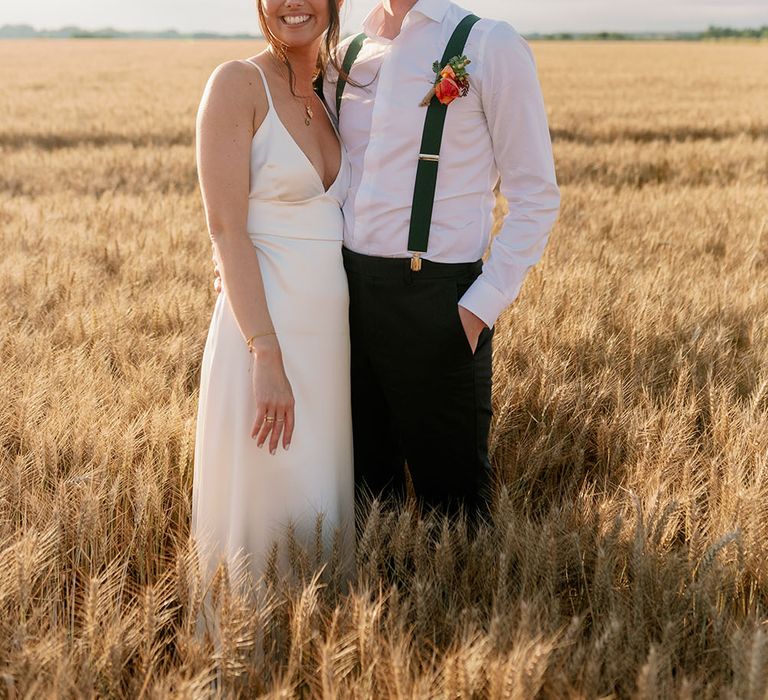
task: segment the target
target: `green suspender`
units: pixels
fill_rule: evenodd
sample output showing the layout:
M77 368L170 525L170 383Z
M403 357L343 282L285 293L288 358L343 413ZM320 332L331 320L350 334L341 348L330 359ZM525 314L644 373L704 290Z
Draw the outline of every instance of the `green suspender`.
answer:
M339 118L343 93L347 83L347 79L343 76L349 76L350 71L362 48L364 41L367 37L363 32L355 37L348 47L342 66L343 75L340 75L337 83L336 102L336 111L337 119Z
M349 46L342 65L342 70L347 77L362 48L363 42L368 37L364 34L360 34L353 39ZM337 109L336 114L338 119L341 103L342 96L347 83L347 80L340 75L337 85L336 105ZM323 85L323 73L321 72L316 78L313 84L314 90L325 103Z
M411 270L416 271L421 269L421 253L427 252L438 175L439 157L448 106L442 104L435 95L428 106L419 156L411 215L408 245L408 251L412 253ZM449 41L440 65L442 67L446 66L452 58L462 55L473 26L480 18L471 14L460 22Z
M427 251L437 182L439 158L448 105L444 105L434 96L428 106L419 156L411 215L408 248L413 255L411 262L411 269L417 271L421 269L421 254ZM462 55L471 31L480 18L471 13L461 21L453 33L445 50L441 63L442 68L454 57ZM350 44L343 63L343 70L347 77L360 52L366 35L361 33ZM343 92L347 82L340 76L337 85L337 117L339 117Z

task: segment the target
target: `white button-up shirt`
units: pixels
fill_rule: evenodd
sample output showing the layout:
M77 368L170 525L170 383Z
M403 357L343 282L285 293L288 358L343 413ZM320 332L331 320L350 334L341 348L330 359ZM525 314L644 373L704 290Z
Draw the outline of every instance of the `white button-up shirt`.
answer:
M502 228L494 239L482 273L458 302L492 327L503 310L517 297L528 269L540 259L559 209L560 195L556 180L548 124L532 51L524 39L507 22L483 19L474 26L464 52L469 59L470 92L448 105L428 249L423 259L441 262L466 262L481 259L489 243L495 200L492 190L499 180L510 209ZM338 126L352 166L351 187L344 205L344 245L352 251L374 256L409 257L408 242L412 201L426 109L419 105L434 81L433 63L440 60L453 31L469 12L448 0L419 0L405 17L400 34L393 41L380 36L384 15L380 4L367 17L362 28L368 37L349 76L364 88L346 85ZM324 91L328 106L335 111L338 74L330 67L325 78ZM341 43L338 56L344 57L351 38Z

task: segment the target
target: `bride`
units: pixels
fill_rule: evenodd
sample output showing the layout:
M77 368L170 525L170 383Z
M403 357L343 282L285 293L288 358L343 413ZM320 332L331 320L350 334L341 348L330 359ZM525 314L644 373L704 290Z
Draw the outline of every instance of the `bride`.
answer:
M195 446L191 530L205 556L204 573L210 575L221 559L231 560L239 551L247 556L252 581L259 582L271 547L292 523L299 538L311 542L320 513L326 545L338 527L346 562L351 555L354 540L352 434L349 366L348 289L342 258L343 221L341 208L350 182L349 161L324 104L312 88L319 67L332 56L339 38L339 9L343 0L258 0L259 19L269 47L251 58L226 62L215 69L205 88L197 118L197 165L208 230L223 286L214 306L202 360Z

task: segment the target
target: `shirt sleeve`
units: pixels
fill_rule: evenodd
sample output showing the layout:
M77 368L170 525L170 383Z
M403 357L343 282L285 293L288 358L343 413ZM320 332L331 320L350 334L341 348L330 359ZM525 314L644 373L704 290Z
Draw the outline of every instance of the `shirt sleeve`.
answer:
M559 213L560 193L557 184L547 117L533 55L527 43L512 26L505 22L498 22L488 33L482 53L479 88L500 178L501 192L509 202L509 212L500 231L491 243L490 253L481 274L461 298L459 304L483 320L488 327L492 327L503 310L516 299L528 270L542 257L551 229Z

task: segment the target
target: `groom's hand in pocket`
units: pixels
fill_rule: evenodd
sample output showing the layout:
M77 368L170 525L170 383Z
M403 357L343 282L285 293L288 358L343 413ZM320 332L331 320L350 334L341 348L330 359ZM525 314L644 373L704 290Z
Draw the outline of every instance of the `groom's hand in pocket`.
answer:
M485 323L476 315L460 305L458 307L460 317L467 339L474 355L477 348L479 337L483 329L487 327Z

